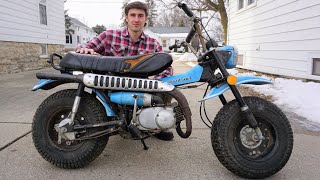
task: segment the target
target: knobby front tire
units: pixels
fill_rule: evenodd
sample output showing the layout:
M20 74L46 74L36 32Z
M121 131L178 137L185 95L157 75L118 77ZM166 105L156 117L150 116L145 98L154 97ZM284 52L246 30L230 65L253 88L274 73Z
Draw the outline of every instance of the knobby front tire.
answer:
M244 97L244 99L256 119L265 139L261 140L258 139L255 132L248 124L241 112L238 104L236 100L234 100L225 105L218 113L213 123L211 131L211 136L212 146L217 157L222 164L229 170L235 174L247 178L263 178L268 177L276 173L283 168L289 159L293 148L293 135L291 127L288 120L282 111L272 103L257 97Z

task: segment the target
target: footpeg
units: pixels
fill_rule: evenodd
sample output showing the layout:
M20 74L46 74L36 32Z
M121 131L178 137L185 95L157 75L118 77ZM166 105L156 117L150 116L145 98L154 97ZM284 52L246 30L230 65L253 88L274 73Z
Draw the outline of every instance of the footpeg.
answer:
M130 124L128 127L129 131L133 137L137 138L142 139L142 134L140 130L133 124Z

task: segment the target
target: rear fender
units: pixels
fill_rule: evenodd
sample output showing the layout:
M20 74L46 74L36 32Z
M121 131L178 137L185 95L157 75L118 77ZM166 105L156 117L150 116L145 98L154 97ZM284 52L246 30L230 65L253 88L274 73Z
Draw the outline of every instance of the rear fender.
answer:
M239 76L241 77L237 77L237 81L236 85L246 84L261 85L268 84L272 84L272 81L260 77L252 76ZM229 85L227 83L222 85L221 86L212 88L206 96L201 100L199 101L204 101L209 99L214 98L222 94L226 91L230 89Z

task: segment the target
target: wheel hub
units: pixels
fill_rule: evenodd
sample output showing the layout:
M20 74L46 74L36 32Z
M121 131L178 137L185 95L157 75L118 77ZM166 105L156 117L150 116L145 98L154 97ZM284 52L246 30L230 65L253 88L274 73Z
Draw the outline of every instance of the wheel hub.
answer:
M51 127L49 131L49 135L52 142L56 146L62 149L69 150L76 149L81 146L83 142L75 140L78 136L79 136L77 132L73 131L70 129L72 125L69 124L69 120L70 112L69 112L65 110L64 110L56 112L52 117L50 121L52 121ZM85 120L85 118L79 115L76 119L75 123L78 123Z
M246 148L253 149L257 148L262 142L262 140L259 140L258 136L255 130L248 125L247 125L243 127L240 132L240 137L242 145L246 147Z

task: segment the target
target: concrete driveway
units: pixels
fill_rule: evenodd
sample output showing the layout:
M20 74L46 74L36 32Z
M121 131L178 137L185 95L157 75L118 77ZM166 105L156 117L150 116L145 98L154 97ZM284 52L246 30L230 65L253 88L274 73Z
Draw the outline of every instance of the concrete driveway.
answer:
M37 81L35 77L36 72L52 71L51 69L8 75L2 75L0 78L0 150L0 180L13 179L239 179L220 164L213 151L211 146L210 131L201 121L199 114L199 101L203 95L205 88L204 86L196 89L183 90L189 101L193 115L193 132L189 139L182 139L175 132L175 137L173 141L167 142L158 140L154 138L145 140L150 150L144 151L142 145L139 141L135 141L123 139L118 136L111 137L107 146L103 153L87 167L75 170L64 170L51 165L43 159L34 148L30 132L32 120L34 114L37 108L44 99L57 90L77 86L71 85L65 85L52 90L46 91L31 92L30 90ZM317 134L306 131L297 131L294 125L294 149L291 158L284 168L269 179L319 179L320 175L320 170L319 166L320 158L320 138ZM212 120L215 115L222 106L218 99L214 99L207 103L207 111ZM176 74L191 68L175 61L174 65ZM231 93L227 91L226 98L230 100L234 98Z

